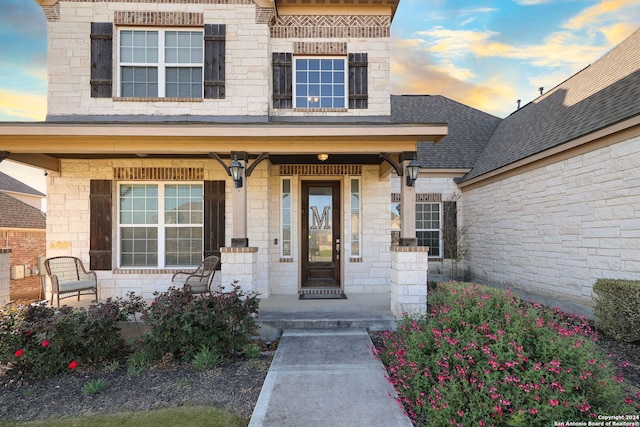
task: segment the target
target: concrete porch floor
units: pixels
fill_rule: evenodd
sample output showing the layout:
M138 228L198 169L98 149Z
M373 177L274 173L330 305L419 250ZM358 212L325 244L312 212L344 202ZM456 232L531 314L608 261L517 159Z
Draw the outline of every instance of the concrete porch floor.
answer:
M391 297L389 293L377 294L354 294L348 293L346 299L333 299L299 300L298 295L273 295L261 299L256 320L260 328L259 337L265 340L273 340L280 337L284 329L329 329L362 328L369 330L388 330L396 328L396 320L390 309ZM60 305L68 305L74 307L88 306L92 301L91 296L82 296L79 302L75 297L62 300Z

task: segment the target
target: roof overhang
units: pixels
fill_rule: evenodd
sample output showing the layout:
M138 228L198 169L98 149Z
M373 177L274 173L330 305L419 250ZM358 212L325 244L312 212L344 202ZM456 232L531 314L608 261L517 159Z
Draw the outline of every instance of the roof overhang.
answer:
M447 124L378 124L372 123L350 124L294 124L270 123L240 124L149 123L143 124L102 123L0 123L0 151L8 152L8 159L51 170L58 170L58 159L67 157L107 158L133 156L143 157L152 156L208 157L209 152L220 152L243 151L249 153L267 152L274 155L299 155L323 153L338 154L360 154L399 153L417 150L418 141L437 142L447 136Z

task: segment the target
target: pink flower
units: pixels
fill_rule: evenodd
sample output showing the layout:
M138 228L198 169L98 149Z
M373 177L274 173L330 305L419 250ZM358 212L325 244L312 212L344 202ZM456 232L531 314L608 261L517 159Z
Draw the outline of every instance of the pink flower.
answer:
M559 403L560 402L556 399L551 399L547 402L549 402L550 406L557 406Z
M24 350L20 349L15 352L15 357L18 358L24 355Z
M41 345L43 346L41 347L45 347L45 348L49 346L50 343L49 340L44 340Z
M76 369L78 365L78 362L76 360L72 360L69 364L69 366L68 364L69 369Z

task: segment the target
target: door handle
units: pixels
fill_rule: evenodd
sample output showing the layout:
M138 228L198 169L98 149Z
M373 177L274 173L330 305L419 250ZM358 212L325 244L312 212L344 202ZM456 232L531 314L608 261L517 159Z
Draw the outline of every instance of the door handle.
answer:
M340 239L336 239L335 247L336 255L336 259L338 259L339 261L340 255Z

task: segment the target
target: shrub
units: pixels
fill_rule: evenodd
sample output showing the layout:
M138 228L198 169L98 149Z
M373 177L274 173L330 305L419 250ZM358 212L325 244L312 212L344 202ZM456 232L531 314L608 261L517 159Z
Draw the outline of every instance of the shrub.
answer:
M101 303L82 308L72 308L66 305L58 309L39 305L24 305L2 309L0 315L0 363L11 363L22 374L40 378L50 376L68 369L75 369L79 363L98 362L113 357L121 348L122 344L117 323L122 318L117 304L109 303Z
M218 290L210 294L194 295L186 286L181 289L169 288L168 292L156 293L156 298L142 317L149 329L143 337L143 345L158 357L166 353L170 353L188 360L192 359L197 351L204 346L217 351L224 355L236 355L257 333L257 327L254 316L257 312L259 303L256 293L245 293L237 286L230 291Z
M376 352L387 367L389 380L398 392L399 399L416 425L441 426L445 425L468 426L474 425L527 426L543 426L566 420L590 420L600 414L629 414L638 411L638 404L629 399L625 401L620 383L621 379L598 352L593 340L594 332L584 319L566 315L558 310L542 310L541 306L524 304L510 293L473 285L464 287L456 284L450 286L440 285L430 298L432 309L428 315L404 318L399 324L397 333L387 333L383 349Z
M607 334L619 340L630 342L640 339L640 281L603 279L598 279L593 287L594 295L594 299L596 303L594 311L596 318L596 326Z
M255 359L259 358L261 354L260 348L261 347L256 344L249 344L245 346L244 351L245 356L250 359Z
M98 378L100 379L93 380L86 383L83 388L82 391L84 395L92 395L97 394L104 390L108 384L103 378Z

